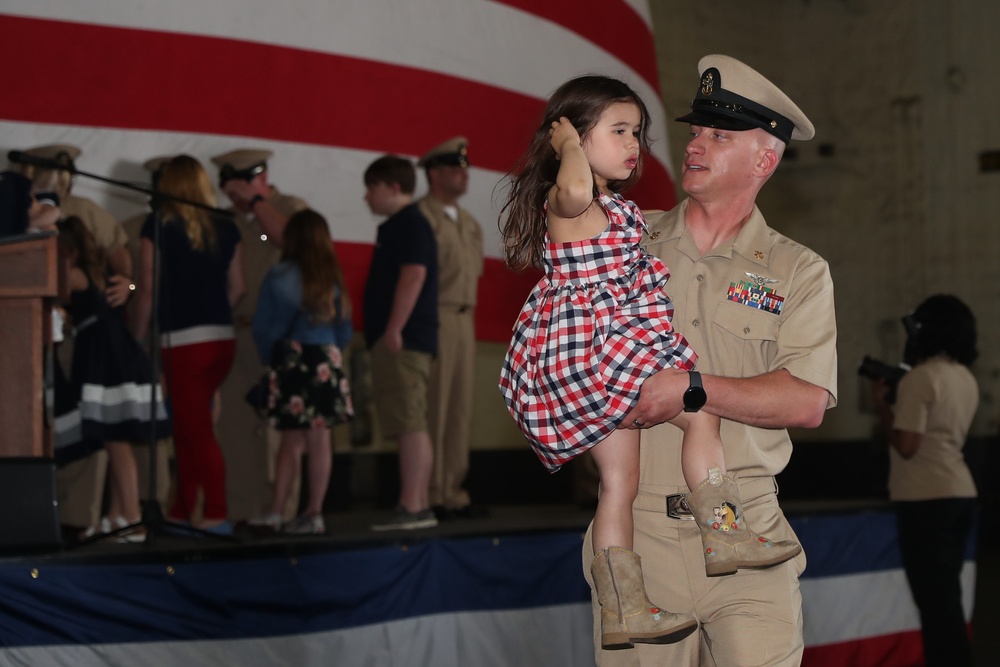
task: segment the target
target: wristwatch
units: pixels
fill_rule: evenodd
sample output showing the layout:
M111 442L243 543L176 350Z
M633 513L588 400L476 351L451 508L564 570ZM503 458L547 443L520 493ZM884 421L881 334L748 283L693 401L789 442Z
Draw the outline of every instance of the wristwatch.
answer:
M684 412L697 412L704 406L707 400L707 395L703 387L702 379L699 372L693 370L689 372L689 388L684 392L683 396Z

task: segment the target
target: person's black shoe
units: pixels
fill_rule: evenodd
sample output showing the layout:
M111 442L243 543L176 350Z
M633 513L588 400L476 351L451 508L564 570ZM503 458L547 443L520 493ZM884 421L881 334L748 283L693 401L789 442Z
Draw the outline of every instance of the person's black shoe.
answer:
M490 515L488 508L469 504L461 508L449 510L455 518L460 519L481 519L489 517Z
M431 510L439 522L448 521L457 518L454 511L442 505L431 506Z

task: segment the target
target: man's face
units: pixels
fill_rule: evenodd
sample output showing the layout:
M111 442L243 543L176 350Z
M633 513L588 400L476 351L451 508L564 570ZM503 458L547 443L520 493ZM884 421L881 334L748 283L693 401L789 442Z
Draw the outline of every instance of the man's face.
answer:
M432 168L430 171L430 178L434 179L436 186L444 193L456 198L465 194L467 190L469 177L467 168L459 166L444 165Z
M721 195L726 196L755 186L754 170L763 148L759 135L763 130L734 131L691 125L690 139L685 151L681 184L684 191L691 197Z
M266 171L256 175L249 181L238 178L231 179L222 184L222 190L238 209L247 211L247 204L257 195L267 198L270 190L267 173Z
M390 215L393 211L392 209L399 191L399 185L391 186L383 182L378 182L371 185L366 186L366 191L364 196L364 200L369 207L372 213L378 215Z

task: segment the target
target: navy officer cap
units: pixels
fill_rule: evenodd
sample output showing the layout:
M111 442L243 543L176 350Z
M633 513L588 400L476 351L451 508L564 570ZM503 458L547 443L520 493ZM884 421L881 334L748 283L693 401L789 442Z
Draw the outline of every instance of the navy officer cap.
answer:
M717 54L703 57L698 64L701 80L695 98L691 104L692 112L675 120L694 125L737 131L760 128L777 137L787 144L791 139L810 140L815 134L814 126L794 102L775 85L755 70L732 57Z

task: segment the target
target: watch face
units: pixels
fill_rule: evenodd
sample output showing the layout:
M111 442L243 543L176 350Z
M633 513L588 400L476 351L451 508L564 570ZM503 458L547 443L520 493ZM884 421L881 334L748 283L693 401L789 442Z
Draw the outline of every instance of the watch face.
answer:
M707 395L705 391L702 387L689 387L683 395L683 401L686 411L696 411L701 409L705 404L707 400Z

